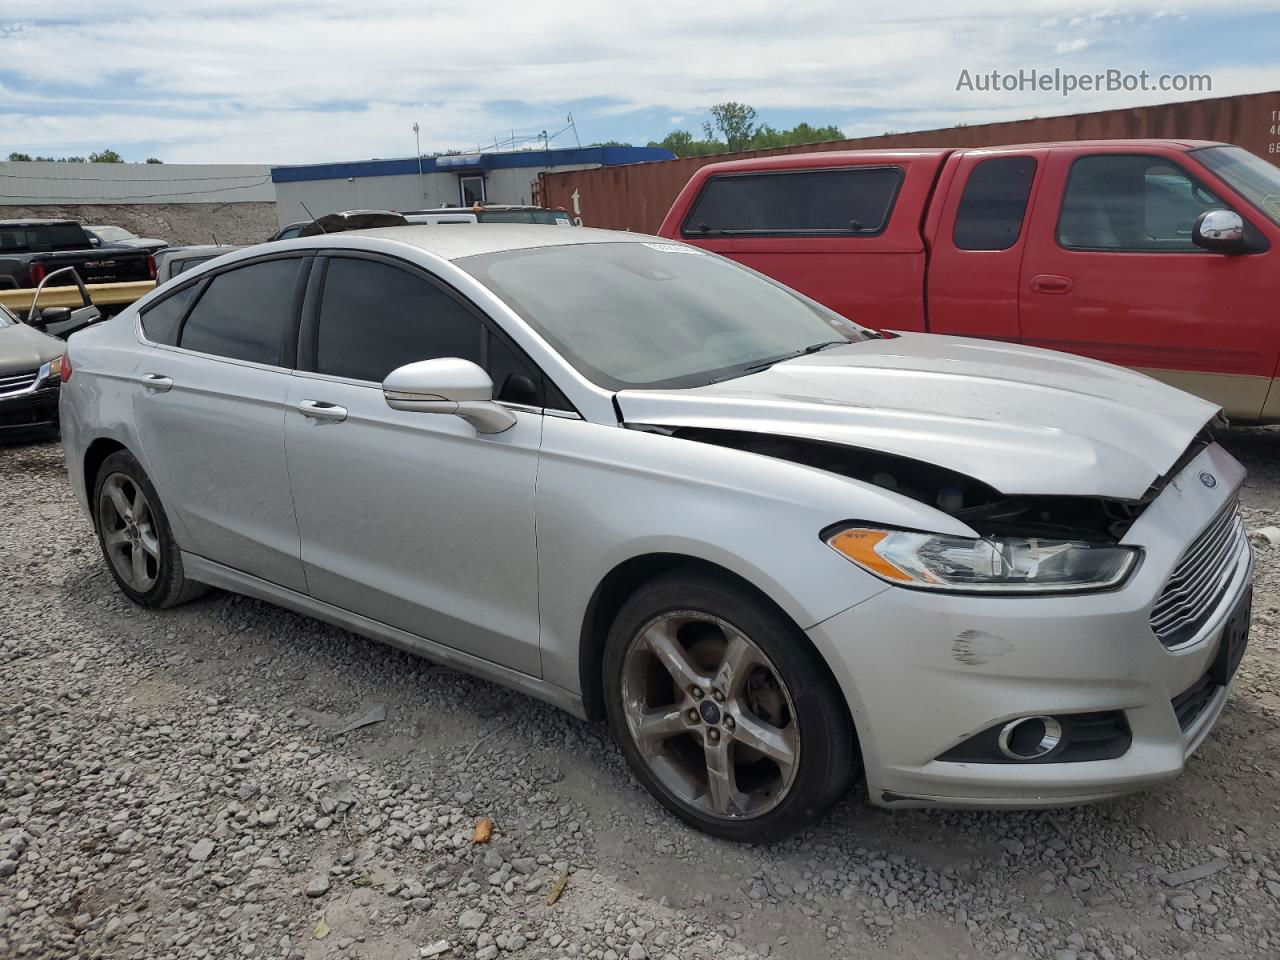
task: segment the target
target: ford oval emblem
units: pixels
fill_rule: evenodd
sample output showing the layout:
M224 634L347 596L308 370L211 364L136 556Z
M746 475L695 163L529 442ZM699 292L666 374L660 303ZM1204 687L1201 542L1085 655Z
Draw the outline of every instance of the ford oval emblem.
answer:
M1212 474L1206 471L1199 472L1199 478L1204 486L1211 489L1216 487L1217 483L1216 477Z

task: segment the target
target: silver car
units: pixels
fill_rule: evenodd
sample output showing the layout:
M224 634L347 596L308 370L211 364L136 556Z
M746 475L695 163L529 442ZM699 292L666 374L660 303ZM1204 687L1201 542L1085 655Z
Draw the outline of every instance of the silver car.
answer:
M1068 355L984 341L909 334L882 337L737 264L677 242L599 230L480 224L464 231L410 226L300 238L242 250L182 275L114 318L72 337L60 415L70 478L120 590L143 607L168 607L213 586L268 600L519 689L583 717L608 719L636 775L668 809L704 831L741 841L777 838L815 820L863 776L872 803L895 806L1038 806L1098 800L1174 778L1217 719L1248 635L1252 556L1235 507L1244 471L1212 438L1218 408L1135 373Z

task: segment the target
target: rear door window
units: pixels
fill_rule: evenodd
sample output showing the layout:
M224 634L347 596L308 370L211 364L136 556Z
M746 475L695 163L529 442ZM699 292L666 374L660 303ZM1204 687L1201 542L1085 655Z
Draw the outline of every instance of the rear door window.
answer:
M228 358L272 365L281 365L285 332L293 317L303 262L300 257L259 262L236 268L214 276L183 324L178 345L183 348Z
M885 229L903 176L902 168L889 166L742 174L713 177L705 183L681 228L686 236L745 235L877 235Z
M963 250L996 251L1010 249L1019 238L1037 165L1034 157L994 157L979 162L972 169L964 188L956 215L953 238L956 247Z

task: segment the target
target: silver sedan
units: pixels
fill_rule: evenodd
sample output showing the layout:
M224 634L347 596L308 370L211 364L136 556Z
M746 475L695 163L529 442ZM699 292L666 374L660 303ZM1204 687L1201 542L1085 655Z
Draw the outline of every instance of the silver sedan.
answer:
M586 718L607 717L636 776L673 813L715 835L752 842L780 837L818 818L862 776L873 804L1023 806L1084 802L1173 778L1218 717L1247 638L1252 558L1234 506L1244 470L1212 439L1218 408L1137 374L1087 360L1013 345L911 334L879 336L747 268L682 244L639 235L538 226L478 225L465 231L406 226L294 239L241 250L176 278L111 320L71 338L60 408L70 478L120 590L142 607L167 607L214 587L262 598L522 690Z

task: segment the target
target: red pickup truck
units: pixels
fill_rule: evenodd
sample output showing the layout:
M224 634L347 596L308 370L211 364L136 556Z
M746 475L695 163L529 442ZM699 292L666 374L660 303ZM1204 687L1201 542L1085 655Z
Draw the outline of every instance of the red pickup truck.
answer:
M1136 140L1053 143L981 149L932 149L794 154L713 164L699 168L678 197L658 232L743 262L866 326L1006 340L1071 352L1137 369L1220 404L1237 421L1280 423L1280 169L1236 146L1198 141Z

